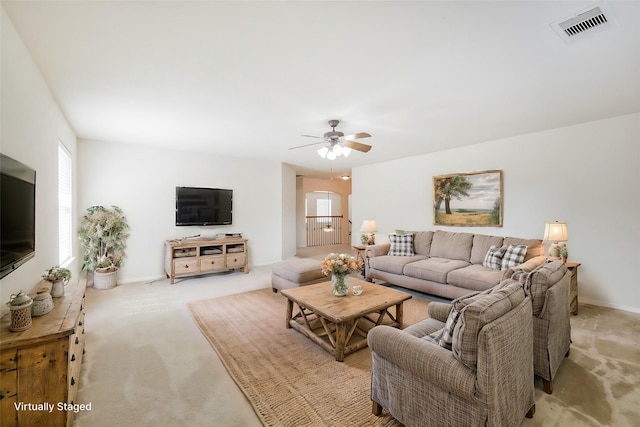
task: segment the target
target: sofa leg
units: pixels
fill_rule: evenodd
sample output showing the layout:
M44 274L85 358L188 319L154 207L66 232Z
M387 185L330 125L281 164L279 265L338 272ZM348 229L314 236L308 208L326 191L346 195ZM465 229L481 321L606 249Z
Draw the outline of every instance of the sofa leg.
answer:
M533 418L533 417L535 413L535 403L529 410L526 414L526 418Z
M278 289L274 288L272 288L272 292L275 293L279 292L278 291Z
M372 400L372 414L379 417L380 416L382 415L382 411L383 409L381 405L375 401Z
M547 380L543 379L543 388L545 393L548 394L552 394L553 390L553 385L552 380Z
M570 355L570 349L568 349L565 355L565 357L569 357Z

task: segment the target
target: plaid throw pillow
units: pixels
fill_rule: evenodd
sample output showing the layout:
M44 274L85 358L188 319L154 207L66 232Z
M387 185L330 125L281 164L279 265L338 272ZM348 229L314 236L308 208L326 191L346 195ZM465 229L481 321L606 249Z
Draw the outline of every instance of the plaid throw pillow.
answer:
M515 267L523 263L527 250L527 246L523 245L509 245L506 250L502 259L501 270L507 270L510 268Z
M500 270L502 267L502 260L505 253L508 247L504 246L499 248L493 244L489 249L487 253L483 262L483 266L496 270Z
M453 333L456 325L460 316L460 313L453 305L447 319L446 323L439 340L439 345L444 348L448 350L452 350L453 337Z
M388 255L393 256L415 256L413 245L413 234L391 234L389 237L391 245Z
M434 332L430 334L423 337L421 338L433 344L438 345L439 345L440 338L443 332L443 328L439 330Z

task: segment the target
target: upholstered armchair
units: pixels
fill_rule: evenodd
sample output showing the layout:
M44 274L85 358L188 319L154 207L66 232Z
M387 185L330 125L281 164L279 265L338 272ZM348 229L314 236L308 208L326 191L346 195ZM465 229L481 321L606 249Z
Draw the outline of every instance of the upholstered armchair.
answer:
M372 377L371 386L372 412L379 417L384 409L406 426L518 426L525 416L532 417L534 412L533 345L532 306L520 283L510 279L489 290L454 300L451 305L433 302L428 307L430 317L403 330L385 326L374 327L368 334L368 344L372 351Z
M570 335L571 331L570 320L569 295L571 273L561 260L557 260L542 265L530 272L515 268L513 277L518 277L530 294L532 302L534 342L534 373L542 379L544 391L548 394L553 393L553 380L560 365L565 357L569 355L570 349Z

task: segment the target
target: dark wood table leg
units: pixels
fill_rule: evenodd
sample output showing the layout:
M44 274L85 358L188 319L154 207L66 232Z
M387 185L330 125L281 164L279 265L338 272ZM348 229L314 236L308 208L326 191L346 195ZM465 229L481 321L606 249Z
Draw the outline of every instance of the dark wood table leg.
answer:
M398 324L398 328L402 330L403 324L403 302L398 303L400 304L396 304L396 320Z
M287 329L291 328L290 321L292 320L293 312L293 301L289 299L287 299L287 306L286 323L286 327Z
M338 323L340 324L336 324L335 349L335 356L336 360L341 362L344 361L345 354L346 338L346 324L342 323Z

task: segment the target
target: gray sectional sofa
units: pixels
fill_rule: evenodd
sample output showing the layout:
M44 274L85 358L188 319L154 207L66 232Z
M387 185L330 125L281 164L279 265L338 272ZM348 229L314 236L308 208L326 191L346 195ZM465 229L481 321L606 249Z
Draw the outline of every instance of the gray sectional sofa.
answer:
M531 271L545 262L543 241L538 239L527 239L438 230L436 231L423 231L390 235L391 242L368 246L365 255L365 274L368 279L375 279L406 288L446 298L453 299L477 291L481 291L494 287L510 274L509 270L517 267L522 270ZM514 265L513 260L500 268L500 252L504 252L510 247L527 246L522 262ZM491 250L494 255L498 252L498 265L487 267L487 253Z

